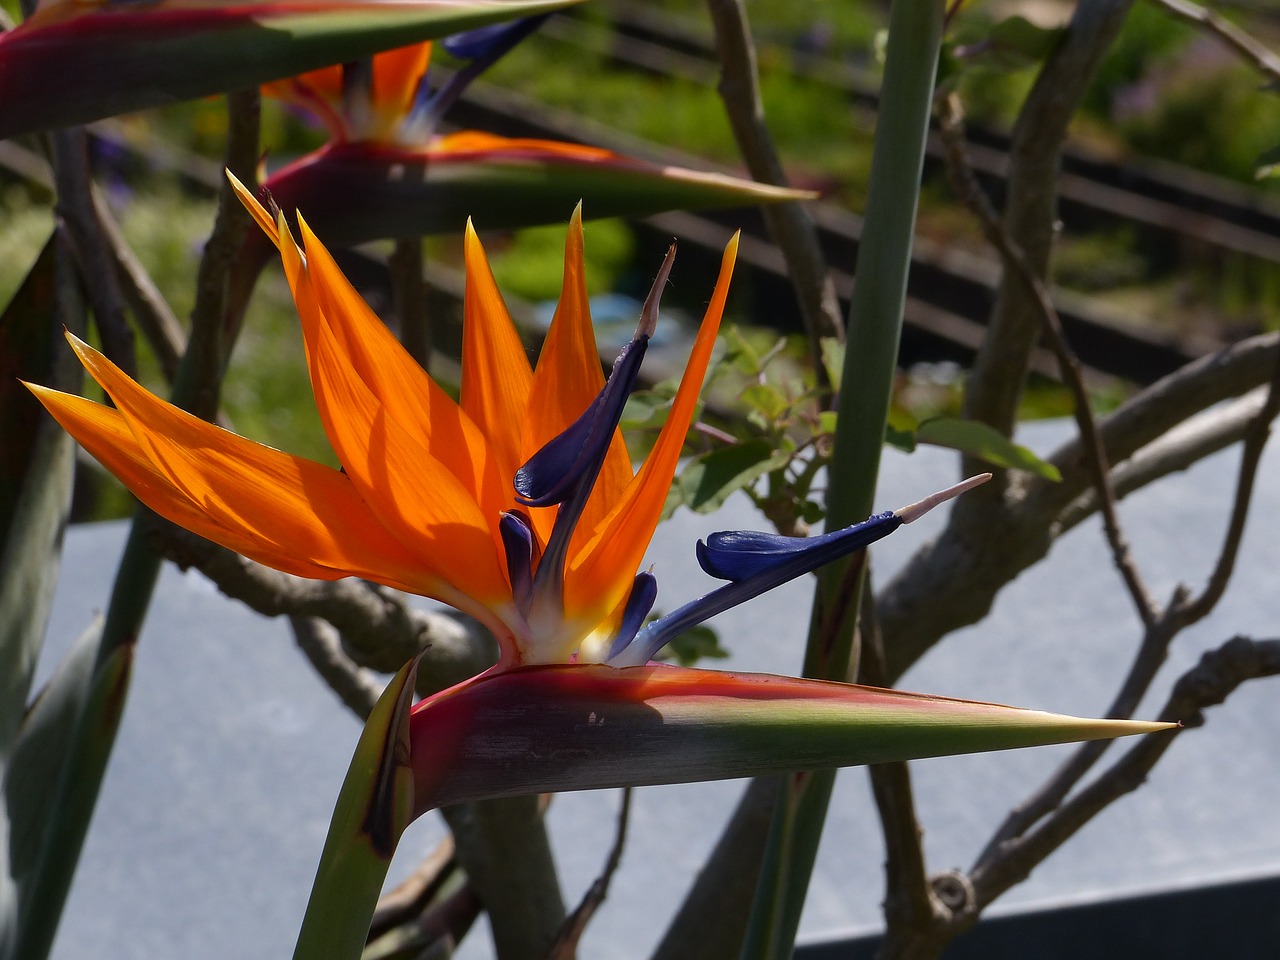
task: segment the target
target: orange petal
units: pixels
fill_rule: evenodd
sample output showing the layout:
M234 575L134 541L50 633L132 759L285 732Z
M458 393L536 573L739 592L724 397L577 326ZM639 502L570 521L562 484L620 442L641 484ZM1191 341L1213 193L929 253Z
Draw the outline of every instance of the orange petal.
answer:
M148 393L96 350L68 336L86 368L118 404L119 413L73 397L44 394L41 399L85 448L116 474L144 501L163 516L263 563L302 576L329 579L350 575L365 577L420 593L435 594L438 583L398 541L385 532L347 478L334 469L244 439L183 411Z
M479 426L496 456L501 475L511 479L522 464L523 437L528 428L527 420L530 392L533 376L528 357L502 300L478 237L468 221L465 240L466 284L464 306L461 394L461 407Z
M289 78L263 84L260 91L264 95L301 108L311 114L326 127L332 139L339 141L347 139L347 124L342 111L342 71L340 66L330 66Z
M486 516L473 495L427 447L420 434L403 428L358 377L352 375L348 359L328 325L318 324L311 347L313 380L317 403L335 449L353 483L383 525L413 552L429 569L490 609L510 612L510 589L498 560L496 516ZM309 278L304 276L298 290L301 311L309 295Z
M347 376L356 376L402 430L416 434L434 458L444 464L489 516L495 517L512 503L511 473L503 474L479 427L411 357L345 277L329 253L300 216L300 227L307 256L305 268L296 253L282 247L282 256L302 319L309 352L319 324L328 327L347 362ZM315 297L304 310L304 297L299 297L298 278L303 268Z
M427 69L432 50L432 43L424 42L380 53L373 57L374 88L373 93L373 106L386 139L390 139L396 127L412 107L421 81Z
M614 609L628 589L657 526L694 412L714 345L728 290L738 246L737 233L726 247L717 284L707 309L669 415L648 458L613 511L598 526L588 542L572 557L565 578L565 608L568 616L589 620L603 616Z
M581 203L574 211L566 238L562 292L534 373L529 401L528 428L521 455L522 462L574 422L594 400L605 382L591 318L585 272ZM590 498L579 523L579 530L591 532L617 502L634 476L620 431L616 431ZM554 511L545 511L546 519L554 517ZM545 541L548 531L540 531ZM535 515L535 522L545 518Z
M270 215L258 200L230 170L226 170L226 175L232 186L233 190L252 217L278 248L281 241L276 218Z

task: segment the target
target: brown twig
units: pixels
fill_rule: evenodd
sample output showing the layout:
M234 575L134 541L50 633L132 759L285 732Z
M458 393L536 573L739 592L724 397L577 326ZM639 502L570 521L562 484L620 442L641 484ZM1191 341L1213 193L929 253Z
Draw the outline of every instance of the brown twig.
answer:
M394 307L400 323L400 341L424 370L429 370L432 348L432 332L426 285L423 268L423 246L421 238L406 238L396 240L394 250L388 261L394 295Z
M614 841L602 872L589 887L579 904L565 920L555 942L547 953L547 960L570 960L575 954L581 937L591 919L606 898L612 878L619 866L625 846L631 806L632 788L625 788L622 792L622 798Z
M941 936L950 919L950 913L935 894L929 880L922 843L922 834L915 808L912 783L908 763L871 764L867 769L885 844L886 893L883 907L886 923L885 943L880 953L885 956L898 956L898 945L922 938ZM885 686L885 663L883 643L875 610L874 595L869 583L860 613L862 641L859 682L877 686Z
M129 245L100 191L94 189L92 194L96 213L104 238L114 262L124 298L155 357L166 380L172 384L185 346L185 332L163 296Z
M1146 630L1131 668L1106 716L1116 718L1129 718L1152 683L1160 666L1164 663L1170 644L1181 630L1208 615L1224 595L1238 555L1257 472L1273 421L1280 412L1280 361L1278 357L1266 398L1247 426L1230 517L1220 553L1202 593L1192 600L1186 587L1178 587L1162 615ZM1011 812L977 860L979 867L998 858L1002 848L1060 805L1111 744L1109 740L1083 744L1032 797Z
M715 31L715 41L721 75L718 87L740 151L749 171L755 180L779 186L789 186L764 115L754 46L743 0L706 0ZM820 337L843 337L843 323L834 286L811 219L798 202L765 205L761 210L773 241L782 252L791 277L810 344L815 371L820 385L829 386L821 357Z
M51 135L57 201L54 213L66 228L100 336L104 353L131 376L136 376L137 364L132 331L127 322L125 304L116 271L115 262L97 216L92 190L87 137L82 127L55 131Z
M275 571L158 518L152 531L155 548L182 569L196 567L226 595L242 602L264 616L318 617L337 627L348 652L360 666L383 672L392 672L423 650L430 648L419 669L419 690L440 688L474 675L491 664L497 654L481 640L481 635L448 616L411 608L399 594L353 579L325 582L308 580Z
M1175 17L1208 30L1232 48L1260 72L1273 81L1280 81L1280 57L1238 26L1214 11L1183 0L1150 0L1156 5Z
M298 646L316 671L345 705L363 721L367 720L383 689L372 673L357 666L343 650L340 636L332 625L315 617L291 616L289 621Z
M1234 568L1243 535L1256 478L1262 455L1271 432L1271 424L1280 413L1280 359L1277 359L1264 403L1248 426L1243 444L1230 518L1218 559L1201 594L1176 607L1177 616L1183 625L1195 623L1209 614L1224 594Z
M409 877L379 899L370 924L370 940L389 929L409 922L417 918L436 896L442 885L457 867L455 843L451 836L446 835L433 851L422 861Z
M964 144L963 123L958 97L953 93L940 96L936 102L940 131L946 150L947 169L954 188L962 201L978 218L985 237L998 251L1006 267L1021 279L1038 310L1043 333L1058 359L1063 380L1071 390L1074 400L1074 413L1097 495L1106 535L1113 558L1144 626L1150 629L1160 617L1160 611L1150 595L1133 561L1115 509L1115 499L1105 447L1091 408L1089 396L1083 380L1083 368L1064 336L1060 320L1046 287L1000 223L968 160Z
M224 182L219 190L217 211L213 229L204 249L197 274L196 297L191 317L191 331L176 387L186 409L206 419L214 419L219 406L222 379L232 346L224 321L228 299L230 270L250 223L249 217L228 183ZM251 182L259 153L260 99L257 88L228 94L228 137L225 157L227 168L243 181Z
M1243 441L1266 398L1266 388L1261 388L1195 418L1140 450L1113 468L1112 479L1117 498L1122 500L1129 494L1173 473L1184 470L1213 454ZM1091 489L1072 500L1054 522L1054 536L1060 536L1094 513L1097 509L1096 492Z
M1183 729L1144 737L1100 777L1058 809L1035 830L1006 844L996 855L971 873L976 897L975 909L979 911L1018 882L1109 804L1140 786L1177 736L1204 722L1203 710L1223 702L1240 685L1249 680L1280 674L1280 639L1255 640L1237 636L1220 647L1204 654L1198 665L1180 676L1159 716L1160 720L1183 723Z

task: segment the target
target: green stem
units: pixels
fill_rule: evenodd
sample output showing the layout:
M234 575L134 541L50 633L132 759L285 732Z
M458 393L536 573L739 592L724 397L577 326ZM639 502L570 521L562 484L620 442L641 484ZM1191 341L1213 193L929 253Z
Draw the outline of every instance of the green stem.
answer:
M831 530L866 518L872 511L883 440L897 358L925 146L944 19L944 0L894 0L890 15L887 54L862 241L850 311L835 444L829 471L827 526ZM791 955L835 775L833 770L789 777L774 819L742 958L785 958ZM821 571L804 663L804 676L836 680L847 680L856 668L854 632L865 569L863 558L855 557Z

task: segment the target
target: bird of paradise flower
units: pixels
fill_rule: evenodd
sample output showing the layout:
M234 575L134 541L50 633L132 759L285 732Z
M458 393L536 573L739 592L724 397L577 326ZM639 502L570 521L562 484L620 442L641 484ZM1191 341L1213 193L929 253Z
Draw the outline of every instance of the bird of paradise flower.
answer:
M726 584L650 623L657 580L640 566L679 460L724 309L738 241L731 240L666 424L642 466L633 472L616 425L657 320L659 296L673 265L668 253L635 331L606 381L600 369L587 303L580 213L569 224L561 299L536 367L531 366L503 304L475 230L467 226L462 387L456 403L415 363L358 295L301 217L299 241L236 181L241 200L278 248L299 313L318 410L343 469L331 468L254 443L198 419L152 395L88 345L70 337L79 358L115 403L115 409L32 384L34 393L71 434L157 514L289 574L322 579L356 576L445 601L477 618L495 634L502 654L494 668L410 707L411 670L400 672L370 721L336 810L296 956L357 956L391 852L408 820L440 804L522 793L703 780L1118 736L1164 729L1167 724L1081 719L995 705L833 683L655 665L650 660L663 644L690 625L873 542L986 477L973 478L907 507L807 540L746 531L714 534L697 547L702 567Z
M411 237L460 228L470 216L497 230L556 222L581 199L594 217L642 216L673 209L700 209L814 198L813 192L787 189L720 174L648 162L598 147L549 139L501 136L477 130L442 132L441 122L471 83L548 19L543 14L450 36L436 44L420 43L266 84L262 93L310 115L328 130L328 143L273 172L261 183L284 211L306 210L312 229L330 245L347 246L374 239ZM434 83L431 61L438 45L463 64L446 81Z

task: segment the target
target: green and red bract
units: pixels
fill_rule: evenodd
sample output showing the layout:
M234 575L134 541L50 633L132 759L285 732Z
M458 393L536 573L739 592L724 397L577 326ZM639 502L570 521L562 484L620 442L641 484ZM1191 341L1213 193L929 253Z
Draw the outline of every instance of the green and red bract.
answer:
M436 806L506 795L701 781L998 750L1122 736L1168 729L1170 724L1077 718L989 703L952 699L849 684L658 665L618 668L605 665L561 664L524 667L482 675L419 703L409 719L416 816Z
M0 138L91 121L136 110L252 86L329 65L367 57L384 50L480 26L572 5L580 0L272 0L268 2L228 2L224 0L164 0L158 3L56 1L42 4L31 18L0 36Z
M648 162L592 146L529 138L508 138L477 131L465 131L435 138L426 146L411 148L368 142L331 144L273 173L262 185L283 211L304 210L314 231L330 245L349 246L373 240L420 236L460 230L469 216L491 228L508 229L558 222L579 200L590 217L645 216L670 210L696 210L813 198L811 193L771 186L729 176Z

